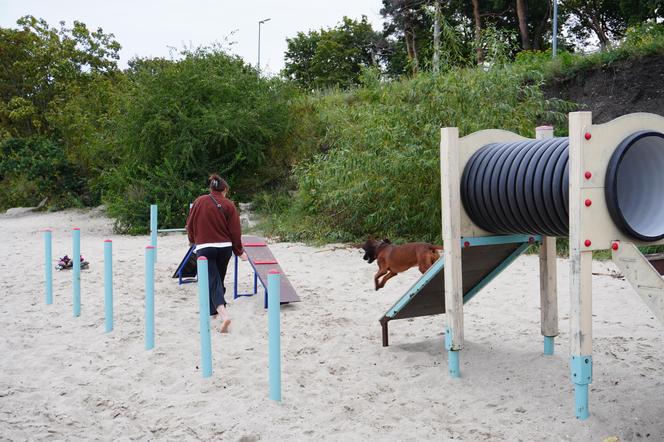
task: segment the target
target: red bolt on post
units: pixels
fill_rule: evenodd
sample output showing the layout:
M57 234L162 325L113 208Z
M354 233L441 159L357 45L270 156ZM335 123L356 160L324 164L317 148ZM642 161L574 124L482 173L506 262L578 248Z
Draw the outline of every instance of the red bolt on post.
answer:
M588 207L592 205L592 201L590 199L586 199L584 203L586 207Z
M469 241L465 241L464 243L464 247L470 247L470 243Z
M591 133L587 132L586 131L585 135L584 135L586 140L590 140L592 136Z
M616 242L613 242L611 247L614 251L618 250L619 246L619 244L616 240Z
M592 173L590 171L586 171L584 175L586 179L590 179L592 177Z
M590 247L591 245L591 241L588 239L586 239L584 243L584 244L586 247Z

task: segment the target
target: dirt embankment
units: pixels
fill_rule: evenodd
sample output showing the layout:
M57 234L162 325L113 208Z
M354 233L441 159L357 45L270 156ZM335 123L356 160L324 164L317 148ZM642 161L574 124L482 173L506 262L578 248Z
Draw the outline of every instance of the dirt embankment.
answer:
M622 115L635 112L647 112L664 115L664 54L656 54L621 61L577 73L570 78L556 79L545 88L545 96L552 98L558 98L577 103L581 105L581 110L589 110L593 112L593 123L603 123Z

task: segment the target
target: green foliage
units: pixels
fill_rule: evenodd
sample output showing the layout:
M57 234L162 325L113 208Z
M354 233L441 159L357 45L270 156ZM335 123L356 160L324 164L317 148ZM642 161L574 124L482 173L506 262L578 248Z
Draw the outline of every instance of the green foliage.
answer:
M514 55L518 50L517 36L513 32L502 30L494 26L489 26L482 30L482 36L481 41L484 53L484 62L494 65L504 65L512 61Z
M555 104L544 99L538 84L524 84L523 77L506 68L498 67L486 71L479 69L454 69L441 76L422 74L414 79L391 83L377 83L348 92L323 95L311 99L317 111L311 115L322 120L325 130L320 135L321 144L329 145L329 150L316 156L314 160L297 165L294 171L297 188L291 209L269 225L273 232L289 239L322 239L333 241L355 240L370 234L398 238L440 241L440 227L439 127L457 126L463 134L491 127L498 127L529 135L538 119L547 119L551 122L560 122L565 117L555 111Z
M184 225L187 205L202 191L208 174L216 171L226 178L231 187L240 198L245 198L259 188L283 177L289 151L280 147L293 123L288 102L294 95L294 91L278 79L265 79L239 58L228 55L218 48L202 48L183 52L181 60L145 59L133 61L125 87L118 98L117 111L112 116L105 133L106 150L117 152L119 166L105 174L104 179L108 188L104 198L109 203L109 213L118 218L118 229L133 232L145 231L144 212L150 203L158 203L162 214L160 221L168 227Z
M661 0L595 0L591 2L584 0L565 0L562 4L563 12L568 11L574 18L570 23L569 30L583 46L592 37L598 38L601 46L606 47L612 42L624 37L627 28L651 19L662 18L663 13Z
M0 143L0 208L4 209L17 206L36 206L43 198L48 197L52 206L60 207L85 203L87 196L83 190L83 184L80 178L80 173L75 164L67 159L64 149L59 145L45 138L16 139L11 138Z
M204 180L193 181L185 179L181 172L170 163L166 161L161 165L150 167L139 164L124 164L105 177L105 182L106 193L104 199L107 205L107 210L110 215L115 218L115 230L122 233L137 234L145 233L149 227L149 220L150 204L158 203L159 227L182 227L187 215L189 205L195 197L204 191Z
M556 58L552 58L551 50L541 51L523 51L518 53L515 60L514 69L520 72L528 72L538 78L548 80L570 78L577 75L582 71L608 65L617 61L629 58L664 52L664 24L652 23L645 23L628 29L620 46L586 55L564 51L558 52Z
M34 167L11 171L0 207L4 209L13 204L26 204L38 192L56 197L49 199L49 205L86 204L99 203L99 193L93 191L95 177L100 169L105 167L109 154L100 154L97 144L99 131L108 112L109 99L121 74L117 70L116 62L120 47L111 34L106 34L100 29L91 32L83 23L76 21L70 29L62 22L59 29L51 28L45 21L27 16L18 20L18 29L0 28L0 127L0 140L16 137L24 138L26 144L32 143L44 150L49 145L54 168L54 176L61 172L62 162L67 162L67 171L75 174L67 177L67 183L60 183L56 177L57 185L50 189L32 186ZM62 191L70 187L76 191L66 199ZM33 137L46 137L54 141L49 143L43 139L34 142ZM52 177L44 167L40 174L44 177Z
M58 136L58 127L50 118L51 114L58 113L58 109L72 94L72 89L83 87L91 75L111 73L117 70L116 62L120 45L114 40L112 34L105 34L102 29L91 32L83 23L75 21L72 28L66 28L63 21L60 29L50 28L46 21L26 16L17 21L19 29L0 28L0 129L0 136L27 137L37 135Z
M335 87L347 88L358 83L361 70L365 67L375 65L377 60L377 54L378 34L374 32L364 15L360 21L352 20L346 17L335 28L323 29L319 31L299 32L296 37L287 39L288 48L285 54L285 66L282 74L302 87L308 89L317 89Z

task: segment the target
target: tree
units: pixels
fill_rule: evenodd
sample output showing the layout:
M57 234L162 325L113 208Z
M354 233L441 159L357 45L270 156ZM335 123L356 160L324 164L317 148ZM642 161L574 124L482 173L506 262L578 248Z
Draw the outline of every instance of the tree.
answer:
M365 15L359 22L346 17L335 27L306 33L300 32L296 37L287 39L287 50L285 54L285 67L282 74L301 86L310 89L337 86L345 88L358 83L362 68L377 65L381 46L380 35L373 30Z
M292 156L286 144L287 131L294 123L291 118L290 105L297 90L278 78L265 78L239 57L228 54L217 46L182 51L178 60L152 59L135 59L130 64L123 89L118 95L108 126L101 134L107 152L116 152L117 158L113 168L106 173L103 182L105 190L104 199L110 214L118 219L117 229L135 232L145 231L147 219L144 208L147 200L158 202L165 225L183 225L188 204L204 187L206 173L217 172L227 179L236 196L244 197L281 176Z
M473 11L474 29L474 37L476 53L476 60L478 64L483 64L483 52L481 43L482 37L482 26L480 10L479 4L479 0L472 0Z
M561 0L561 6L572 16L567 25L582 45L586 44L592 33L596 36L602 47L606 47L613 40L623 37L627 27L651 19L664 18L664 6L660 0Z
M429 59L433 49L431 45L431 33L434 15L427 11L429 0L383 0L383 6L380 12L385 19L383 34L385 38L404 42L400 45L392 44L392 49L405 49L405 57L412 73L417 73L420 68L420 59ZM388 57L403 57L403 54L392 52Z
M51 28L45 20L26 15L18 20L19 29L0 28L0 124L1 136L26 137L36 135L51 135L57 132L51 117L72 94L76 90L84 86L92 77L117 72L118 53L120 46L113 38L113 34L105 34L101 28L92 32L83 23L75 21L72 28L66 28L64 22L60 22L60 29Z
M519 30L523 49L527 50L531 49L531 45L528 33L528 25L526 13L526 0L516 0L516 7L519 26Z

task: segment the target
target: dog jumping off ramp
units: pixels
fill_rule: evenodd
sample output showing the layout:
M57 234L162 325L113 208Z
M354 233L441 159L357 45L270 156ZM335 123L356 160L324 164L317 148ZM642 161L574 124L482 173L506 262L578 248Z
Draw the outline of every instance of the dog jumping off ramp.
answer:
M463 301L467 302L529 247L532 237L521 236L513 238L516 242L501 244L470 246L462 248L462 261ZM444 294L444 257L440 257L385 314L380 320L382 328L382 346L388 346L388 322L394 320L441 314L446 312Z

